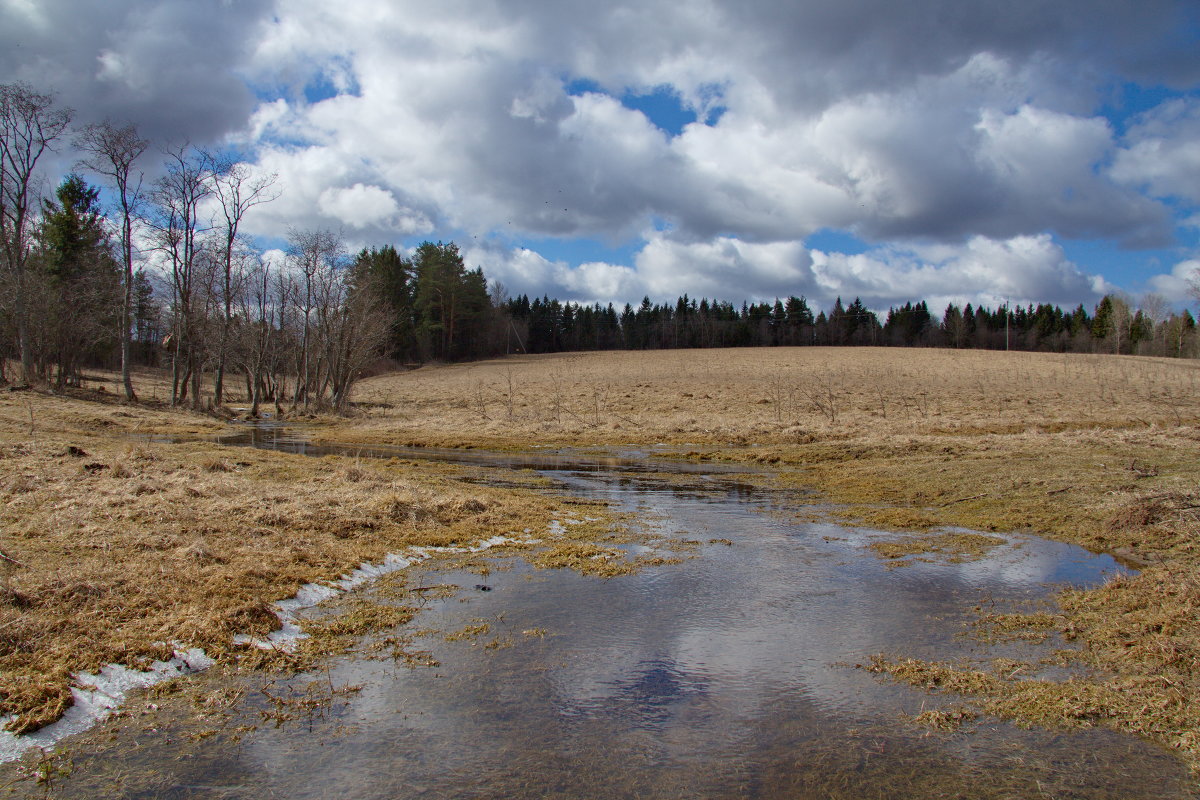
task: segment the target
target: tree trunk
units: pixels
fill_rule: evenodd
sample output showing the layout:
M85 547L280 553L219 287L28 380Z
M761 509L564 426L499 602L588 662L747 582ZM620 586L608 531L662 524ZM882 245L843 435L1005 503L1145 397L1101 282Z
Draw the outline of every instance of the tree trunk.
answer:
M131 247L131 233L128 209L124 213L123 250L124 270L124 296L122 308L120 341L121 375L126 400L133 403L137 400L131 378L131 323L133 299L133 277Z
M251 417L257 419L259 416L259 408L261 400L262 386L262 381L256 378L249 381L251 401L251 408L250 413Z
M193 409L199 411L202 407L202 400L200 390L201 369L199 364L190 365L192 388L192 399Z
M215 378L215 384L213 396L214 405L219 406L224 405L224 387L223 387L225 367L223 355L218 357L218 363Z
M14 307L17 324L21 363L22 382L29 385L36 380L36 372L28 322L28 317L24 287L24 276L19 274L17 278L17 290Z

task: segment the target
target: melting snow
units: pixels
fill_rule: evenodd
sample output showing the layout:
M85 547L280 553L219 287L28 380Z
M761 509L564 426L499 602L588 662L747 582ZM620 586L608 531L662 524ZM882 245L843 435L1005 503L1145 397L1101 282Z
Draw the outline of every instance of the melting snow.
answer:
M164 680L204 670L214 663L200 647L186 650L176 650L173 658L168 661L155 661L147 671L136 670L117 664L106 665L98 674L79 672L72 676L80 686L70 688L75 702L58 721L31 733L18 736L7 731L0 731L0 763L14 760L33 747L50 748L64 737L85 731L108 716L121 705L132 690L149 687Z
M177 649L172 660L154 662L148 671L140 671L117 664L108 664L97 674L78 672L72 676L78 686L70 688L75 702L59 720L32 733L19 735L0 729L0 764L15 760L32 748L51 748L64 738L89 729L119 708L131 691L152 686L168 679L201 671L216 663L201 648ZM502 544L536 542L527 528L525 537L493 536L470 547L416 547L403 554L388 554L379 564L364 563L358 568L327 584L308 583L302 586L293 597L277 602L274 607L283 627L262 639L242 634L234 637L234 642L266 649L293 649L305 635L296 622L297 612L309 608L365 583L429 558L436 553L469 553L480 552ZM557 520L550 524L551 533L565 530ZM0 725L9 721L11 717L0 718Z

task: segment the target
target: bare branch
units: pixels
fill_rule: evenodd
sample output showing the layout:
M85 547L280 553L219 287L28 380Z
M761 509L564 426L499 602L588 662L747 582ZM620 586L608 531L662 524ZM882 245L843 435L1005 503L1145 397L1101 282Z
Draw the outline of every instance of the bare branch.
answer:
M24 83L0 84L0 249L4 257L0 265L11 275L13 288L12 307L16 321L24 382L30 381L34 374L26 280L26 267L31 247L31 215L36 213L38 198L34 182L38 161L66 131L73 113L70 109L56 107L53 95L38 93Z
M115 193L121 216L121 252L122 256L124 296L122 308L120 337L122 381L127 400L136 400L131 378L130 361L130 346L134 275L133 264L133 221L143 201L142 187L143 175L139 172L134 176L134 164L147 148L150 142L140 137L132 124L119 128L106 120L102 123L87 125L76 138L75 145L89 155L79 163L86 168L106 178Z

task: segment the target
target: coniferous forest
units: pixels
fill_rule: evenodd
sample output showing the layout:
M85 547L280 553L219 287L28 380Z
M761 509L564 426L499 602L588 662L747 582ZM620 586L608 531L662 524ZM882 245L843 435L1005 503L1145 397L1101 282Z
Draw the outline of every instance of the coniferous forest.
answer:
M805 298L794 296L769 303L742 303L739 307L727 301L689 299L685 294L673 304L652 304L647 297L637 308L627 304L618 311L612 304L588 306L523 296L503 303L502 309L513 322L513 339L533 353L573 350L770 346L868 346L933 347L1139 354L1177 357L1194 355L1196 322L1188 311L1153 316L1119 298L1108 295L1090 312L1081 305L1067 312L1051 303L998 309L951 304L935 316L923 300L889 309L882 321L857 298L847 305L839 298L829 310L814 310Z
M352 268L360 285L370 284L387 308L392 322L387 354L397 361L410 362L459 360L508 353L557 353L574 350L654 350L680 348L779 347L802 345L875 345L879 347L930 347L1153 355L1179 357L1196 355L1196 323L1190 311L1174 312L1159 297L1149 296L1141 308L1117 295L1108 295L1090 310L1081 305L1067 311L1050 303L999 309L951 304L935 315L923 300L888 309L882 320L858 299L846 304L839 299L829 309L816 309L803 296L758 303L690 299L686 294L673 303L652 303L647 296L637 307L564 302L549 297L507 296L503 288L488 284L482 270L467 270L455 244L425 242L407 259L390 246L359 252Z
M869 346L932 347L1153 355L1175 357L1195 356L1196 323L1189 311L1173 312L1160 298L1150 297L1142 308L1111 294L1090 310L1081 304L1068 311L1051 304L993 308L951 304L935 315L922 300L889 309L882 321L857 298L846 305L839 297L830 309L816 309L803 297L793 296L771 302L734 304L728 301L679 297L674 303L654 304L647 297L638 305L586 305L549 298L508 297L501 286L489 286L481 270L467 270L456 245L425 242L411 259L400 256L392 246L360 252L352 269L370 281L389 308L393 323L388 355L397 361L460 360L514 352L543 353L596 350L784 346Z

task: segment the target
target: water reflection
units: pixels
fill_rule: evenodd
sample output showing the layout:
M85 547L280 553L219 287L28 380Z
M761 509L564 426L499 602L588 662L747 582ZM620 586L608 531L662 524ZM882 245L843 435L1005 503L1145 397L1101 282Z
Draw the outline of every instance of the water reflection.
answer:
M661 659L636 665L627 678L612 682L598 699L580 701L564 700L558 711L560 715L568 717L582 716L622 718L632 728L661 729L672 719L680 708L710 699L707 681L703 675L688 670L669 660Z
M766 499L737 500L737 491L698 492L641 479L556 471L552 477L577 492L610 499L660 520L666 530L699 539L729 538L733 546L711 545L701 558L608 581L522 567L492 574L489 594L466 593L428 608L417 624L449 632L473 621L489 620L501 649L431 637L425 642L444 667L416 672L352 658L338 663L332 679L367 686L340 721L346 732L336 742L279 731L254 737L246 761L281 778L288 795L312 798L334 790L381 798L400 787L413 796L711 797L1016 796L1069 786L1089 797L1189 796L1185 777L1169 756L1139 741L1105 732L1046 734L990 724L957 736L929 738L899 718L937 700L881 681L851 666L882 650L941 658L1044 654L1029 644L984 653L970 640L955 635L969 618L964 611L983 597L1044 598L1068 558L1073 579L1091 583L1120 568L1109 558L1019 535L982 564L919 564L891 571L861 549L871 533L815 524L795 524L769 513ZM550 631L545 639L521 637L529 628ZM470 586L470 574L449 577Z
M1192 797L1189 779L1171 755L1132 737L1104 731L1027 731L988 722L960 734L930 736L901 717L945 701L876 678L853 666L882 651L936 659L1041 658L1048 650L1028 643L988 649L961 634L976 603L996 601L1003 607L1048 596L1054 583L1092 584L1121 569L1111 558L1030 536L1014 535L983 560L970 563L920 563L893 570L865 550L876 532L794 521L778 499L704 468L686 483L561 461L540 468L565 491L614 502L672 535L705 543L696 558L607 581L508 561L487 576L488 592L473 591L477 573L411 575L410 586L452 581L465 588L457 596L431 601L412 625L431 631L414 646L428 650L442 666L418 669L358 656L337 659L326 674L294 678L363 687L343 704L305 725L261 726L238 743L212 736L196 758L180 759L170 745L143 742L113 769L160 770L173 788L161 796L196 797L188 787L223 787L217 797L481 797L890 797ZM487 622L490 631L475 639L450 641L442 634ZM256 713L252 693L242 713Z

